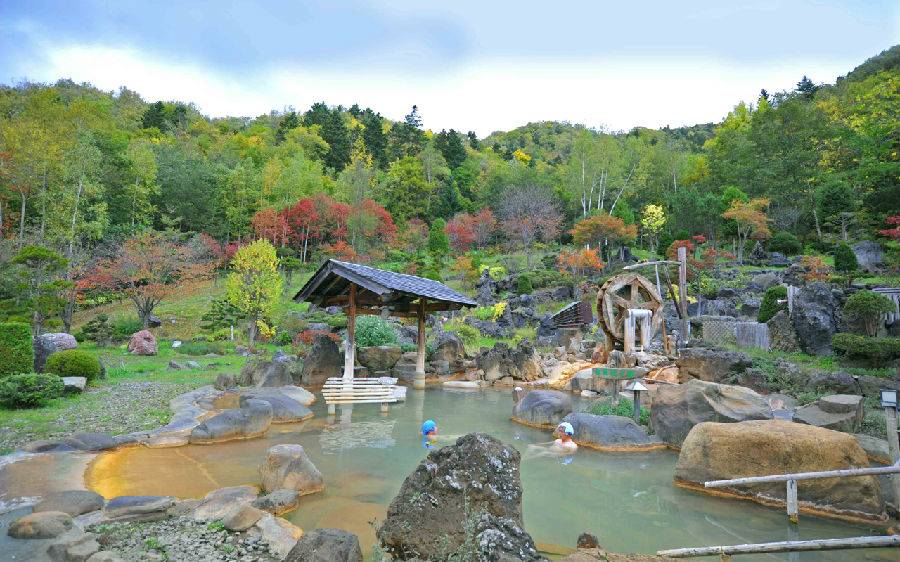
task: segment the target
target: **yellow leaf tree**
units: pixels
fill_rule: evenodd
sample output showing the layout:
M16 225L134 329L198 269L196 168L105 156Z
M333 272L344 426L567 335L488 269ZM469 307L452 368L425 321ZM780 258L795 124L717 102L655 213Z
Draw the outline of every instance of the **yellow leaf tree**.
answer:
M227 278L226 293L229 302L244 313L249 319L248 333L250 347L253 348L258 332L269 333L274 329L267 322L271 317L282 293L282 280L277 268L279 263L274 246L268 240L262 239L240 248L236 253L232 261L232 271Z
M649 204L644 207L641 224L644 233L649 238L651 247L651 252L655 251L659 234L667 220L664 210L661 205Z
M745 202L736 198L722 216L726 219L734 220L737 227L738 242L737 255L739 263L743 263L743 255L747 239L765 240L771 236L771 232L768 226L769 219L765 213L765 209L769 206L769 200L765 198L758 198Z

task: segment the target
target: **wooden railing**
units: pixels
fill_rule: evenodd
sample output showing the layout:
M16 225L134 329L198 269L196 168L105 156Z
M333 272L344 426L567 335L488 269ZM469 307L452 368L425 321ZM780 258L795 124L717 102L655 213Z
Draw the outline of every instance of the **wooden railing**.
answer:
M786 500L787 513L791 521L796 523L799 516L799 505L797 493L797 481L814 479L838 477L849 477L900 473L900 461L891 466L884 467L862 468L788 474L740 478L734 479L709 481L704 483L705 488L718 488L761 483L786 482L787 487Z

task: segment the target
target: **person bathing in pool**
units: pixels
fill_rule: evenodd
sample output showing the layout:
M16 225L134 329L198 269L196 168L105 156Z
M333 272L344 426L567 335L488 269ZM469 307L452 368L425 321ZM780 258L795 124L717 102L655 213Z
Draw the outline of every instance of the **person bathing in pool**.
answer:
M437 429L437 425L435 421L431 419L424 421L421 430L423 447L428 448L433 448L438 441L455 441L462 435L444 435L438 436Z
M557 438L553 443L553 448L563 454L571 454L577 451L578 445L573 441L574 431L573 426L567 422L561 422L556 429Z
M554 432L556 440L544 443L532 444L527 447L526 458L531 458L547 456L571 456L577 451L578 445L573 441L574 431L573 426L567 422L562 422L556 428Z

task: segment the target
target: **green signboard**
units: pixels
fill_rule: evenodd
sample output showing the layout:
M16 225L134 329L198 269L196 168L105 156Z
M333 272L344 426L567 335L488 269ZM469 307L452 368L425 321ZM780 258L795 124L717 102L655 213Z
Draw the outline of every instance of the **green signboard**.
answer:
M593 369L594 376L604 379L619 380L628 380L632 379L643 378L647 373L646 369L636 367L626 368L598 367Z

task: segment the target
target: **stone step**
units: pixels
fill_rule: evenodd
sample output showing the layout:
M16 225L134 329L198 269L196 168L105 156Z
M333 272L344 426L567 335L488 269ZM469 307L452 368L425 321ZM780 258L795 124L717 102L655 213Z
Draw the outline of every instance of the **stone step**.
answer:
M837 394L823 397L817 401L818 406L824 411L829 413L838 414L855 413L861 409L862 405L862 396L846 394Z

